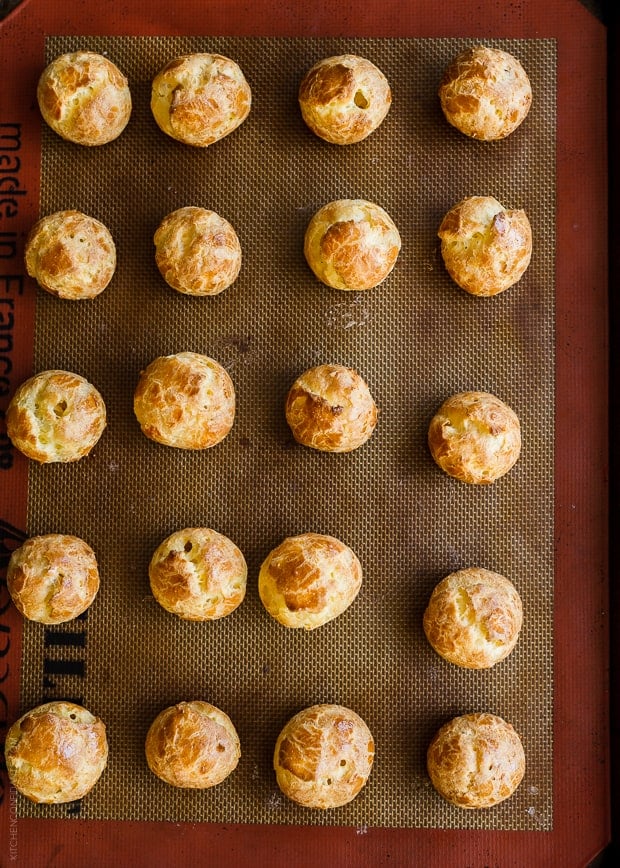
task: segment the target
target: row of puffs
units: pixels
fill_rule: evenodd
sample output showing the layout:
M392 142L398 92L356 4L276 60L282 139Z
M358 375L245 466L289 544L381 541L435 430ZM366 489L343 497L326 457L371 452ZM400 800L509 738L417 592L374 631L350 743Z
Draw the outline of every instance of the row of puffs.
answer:
M469 669L488 669L507 657L517 644L524 613L520 596L512 582L502 575L482 567L468 567L449 574L433 590L423 617L423 629L433 649L448 662ZM258 574L258 592L265 609L273 619L288 628L314 630L342 615L354 602L362 588L363 572L359 558L347 544L326 533L306 532L287 537L264 558ZM147 569L152 595L163 609L187 621L212 622L232 614L246 597L248 569L244 554L230 538L208 527L187 527L172 533L154 550ZM49 625L64 623L78 617L93 603L101 585L96 554L88 543L75 535L53 533L29 538L12 553L7 572L7 589L18 611L28 620Z
M198 52L172 58L152 79L150 109L159 128L172 139L196 147L208 147L236 130L249 116L253 91L237 61L216 53ZM80 50L58 56L42 71L37 88L37 99L43 120L62 138L82 146L101 146L116 139L128 124L132 109L132 98L126 77L110 59L96 52ZM511 135L528 115L532 100L531 82L519 60L507 51L476 44L457 55L445 71L437 90L446 121L470 138L493 142ZM382 124L392 105L392 90L384 73L368 59L355 54L342 54L321 59L304 74L297 95L302 116L309 129L324 141L339 145L352 145L364 140Z
M350 803L368 782L375 756L375 740L366 722L353 709L337 704L319 704L304 708L285 723L274 745L273 764L278 787L287 798L310 809L333 809ZM28 711L9 728L4 746L9 781L25 796L36 803L65 803L80 799L93 789L106 768L109 753L104 721L80 705L62 700L45 703ZM525 755L522 742L512 725L496 714L471 713L452 718L437 730L427 749L426 767L433 786L443 798L463 809L490 808L512 795L525 775ZM221 783L235 771L241 755L240 739L232 721L224 711L203 700L181 701L162 710L150 724L144 743L146 761L151 771L166 784L176 787L205 790Z
M232 430L236 414L236 396L233 381L224 367L217 361L200 353L184 352L155 358L140 374L133 395L133 411L144 435L154 442L177 449L204 450L222 442ZM6 429L13 446L29 459L39 463L78 461L89 454L102 436L107 424L107 409L99 390L78 373L47 369L19 384L6 410ZM438 466L449 475L467 484L492 484L511 470L521 454L521 428L519 418L512 408L494 394L481 391L466 391L449 396L431 419L427 436L430 453ZM294 381L285 398L284 415L296 443L326 453L348 453L369 442L377 425L379 412L365 379L354 369L343 365L327 363L306 370Z
M524 209L506 209L494 196L476 195L463 198L446 213L438 229L444 266L455 283L470 294L485 297L495 296L516 284L528 268L532 254L532 229ZM402 246L401 234L390 215L379 204L363 199L337 199L322 206L309 221L304 236L304 256L315 277L330 288L346 291L365 291L381 285L394 269ZM68 300L93 299L107 288L116 270L116 247L109 229L99 220L72 208L46 215L34 224L25 243L26 272L49 294ZM155 262L163 279L177 292L191 296L215 296L229 288L238 279L242 263L242 249L237 232L228 220L212 210L194 205L178 208L163 217L154 234Z

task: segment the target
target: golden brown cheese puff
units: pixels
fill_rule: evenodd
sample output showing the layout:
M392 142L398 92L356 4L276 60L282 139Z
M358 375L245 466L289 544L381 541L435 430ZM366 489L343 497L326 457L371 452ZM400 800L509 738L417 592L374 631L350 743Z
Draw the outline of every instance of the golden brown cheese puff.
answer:
M37 222L30 231L25 246L25 263L28 274L35 279L40 287L52 295L65 299L90 299L100 294L108 285L116 270L116 248L112 237L106 226L96 219L74 210L65 210L48 215Z
M523 121L529 112L532 100L531 83L519 60L506 51L478 45L461 52L445 70L439 89L441 107L448 122L467 136L480 140L491 141L502 139L511 134Z
M164 280L174 289L182 293L197 296L210 296L218 294L233 284L240 272L242 253L238 237L232 225L216 213L203 208L190 206L179 209L164 217L154 235L156 264Z
M303 119L309 128L319 137L331 143L343 145L359 142L379 127L389 111L392 101L391 89L384 73L370 61L356 55L346 54L322 59L309 69L301 83L298 97Z
M306 230L304 242L304 254L309 266L320 281L335 289L360 291L376 287L385 280L394 267L401 248L401 238L393 220L383 208L365 200L353 200L345 199L331 202L322 207L311 219Z
M216 531L206 528L186 528L172 534L159 545L153 555L149 567L150 584L154 597L163 608L184 619L202 621L219 619L231 613L242 603L246 592L247 566L243 554L231 540Z
M433 785L443 798L461 808L473 809L491 807L510 797L519 785L525 773L525 757L522 743L519 736L511 725L498 716L486 712L456 717L441 727L432 740L427 750L427 769Z
M38 83L37 96L40 110L44 120L62 138L81 145L92 146L105 144L117 138L127 126L132 108L132 102L127 80L114 63L102 55L87 51L78 51L59 56L49 64L43 72Z
M43 371L18 386L7 410L6 419L7 432L14 446L27 457L40 463L75 461L87 455L99 440L106 426L106 408L102 397L96 388L80 375L70 372L58 370Z
M455 205L444 217L437 233L441 241L441 253L448 273L461 288L473 295L490 297L502 292L517 283L525 272L530 262L532 253L532 232L528 217L523 210L506 210L495 198L487 196L474 196L465 199Z
M251 89L242 71L236 62L219 54L195 53L174 58L156 75L152 83L151 109L156 122L162 131L174 139L192 146L205 147L225 137L238 127L248 116L251 106Z
M46 624L58 624L74 619L89 607L97 594L100 582L97 561L94 551L85 541L72 535L49 534L30 538L11 554L7 574L7 586L12 599L19 612L30 620Z
M308 370L298 377L288 393L285 404L285 415L295 440L303 445L322 451L333 452L349 452L361 446L371 437L377 422L377 409L366 383L354 369L335 364L324 364Z
M470 391L452 395L441 406L431 421L428 433L428 442L432 456L439 467L452 477L471 484L489 484L506 474L519 459L521 448L521 435L519 419L512 409L496 396L486 392Z
M278 785L286 797L307 807L324 809L338 807L351 802L366 784L372 768L375 750L373 737L364 720L351 709L336 704L321 704L304 709L287 722L277 740L274 753L274 767Z
M287 538L269 554L262 564L259 575L259 595L268 613L285 627L314 629L341 615L352 603L360 590L362 582L362 568L357 556L348 546L331 536L313 533L306 533Z
M184 788L206 789L219 784L233 772L237 765L241 754L239 738L231 720L223 711L204 701L191 701L179 703L163 710L151 724L145 742L145 752L148 765L153 773L168 784Z
M105 724L80 705L63 701L53 701L37 707L26 713L10 727L6 737L5 754L8 775L13 786L29 799L38 803L66 803L82 798L95 786L107 764L108 750Z
M521 599L514 585L504 576L483 568L475 567L458 570L445 577L433 590L423 617L423 627L428 640L436 652L446 660L462 667L476 669L490 668L508 656L517 643L522 624L523 616Z
M134 411L143 433L150 439L161 444L184 449L207 449L221 442L231 430L235 416L235 393L232 381L225 369L216 361L206 356L191 352L183 352L178 354L155 358L141 374L134 395Z

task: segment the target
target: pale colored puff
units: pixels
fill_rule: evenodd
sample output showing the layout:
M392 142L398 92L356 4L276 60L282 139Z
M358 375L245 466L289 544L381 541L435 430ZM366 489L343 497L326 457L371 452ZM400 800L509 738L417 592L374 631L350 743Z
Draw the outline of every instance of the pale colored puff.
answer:
M427 770L433 786L444 799L461 808L478 809L491 807L510 797L520 784L525 772L525 754L520 737L511 725L498 716L490 713L474 713L453 718L441 727L432 739L427 751Z
M247 118L251 107L251 89L239 65L233 60L219 54L209 53L195 53L171 59L157 74L152 81L151 108L156 123L165 134L181 142L197 147L206 147L230 134Z
M114 63L102 55L88 51L78 51L59 56L48 65L41 75L38 83L37 98L43 119L62 138L81 145L94 146L105 144L117 138L124 130L129 120L132 108L132 101L127 79Z
M508 52L478 44L459 54L445 70L439 88L439 96L442 109L448 122L469 137L485 141L501 140L515 131L529 113L532 101L532 91L529 79L519 60Z
M74 373L60 370L49 370L37 374L19 386L9 404L6 415L7 432L14 446L27 457L40 463L76 461L88 455L100 438L106 426L106 407L100 392L82 376Z

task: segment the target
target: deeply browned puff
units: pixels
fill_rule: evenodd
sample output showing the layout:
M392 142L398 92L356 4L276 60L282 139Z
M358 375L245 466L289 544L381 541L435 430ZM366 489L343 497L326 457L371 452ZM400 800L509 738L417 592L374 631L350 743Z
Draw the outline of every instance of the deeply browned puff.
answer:
M377 422L377 409L367 385L356 371L341 365L326 364L308 370L297 379L288 393L285 406L286 419L296 440L302 444L318 450L330 452L347 452L356 449L371 437Z
M8 774L12 784L25 796L35 802L46 803L62 803L76 800L86 795L95 785L107 764L108 750L105 725L85 708L70 702L55 701L38 706L25 714L11 726L6 736L5 753Z
M277 740L274 752L274 766L277 782L281 790L288 798L307 807L325 809L341 806L353 800L368 781L374 759L374 740L366 723L352 710L339 705L322 704L306 708L294 716L283 728Z
M152 772L168 784L182 788L205 789L221 783L236 768L241 754L239 739L232 721L223 711L204 701L179 702L163 710L151 724L145 742L145 752L148 765Z
M341 615L351 604L359 592L362 581L362 568L357 556L350 548L335 538L324 534L307 533L287 538L269 554L262 564L259 575L259 592L262 602L271 616L287 627L314 629Z
M331 143L343 145L359 142L376 130L389 111L392 100L391 89L384 74L371 61L355 55L340 55L326 58L316 63L305 75L299 88L299 103L304 121L317 136Z

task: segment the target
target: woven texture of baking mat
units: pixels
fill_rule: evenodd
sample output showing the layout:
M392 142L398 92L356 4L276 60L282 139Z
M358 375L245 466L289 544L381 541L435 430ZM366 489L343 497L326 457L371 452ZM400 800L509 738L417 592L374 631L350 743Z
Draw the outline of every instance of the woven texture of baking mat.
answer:
M41 214L74 207L103 220L117 242L118 268L111 285L93 302L66 302L38 293L34 369L62 368L83 374L100 389L107 403L109 427L89 457L71 465L31 466L28 533L73 532L93 545L100 564L102 588L87 617L60 629L79 636L70 641L34 624L24 625L23 710L51 698L78 697L108 725L110 764L94 790L77 806L37 806L20 800L21 815L156 820L541 830L552 827L552 713L555 106L555 41L489 40L519 56L531 79L535 99L523 126L501 143L471 141L444 122L436 90L445 65L469 42L451 39L48 38L47 59L81 47L107 54L128 75L134 103L132 119L119 140L99 148L79 148L43 129ZM287 719L303 707L320 702L344 703L365 718L376 740L376 761L367 786L351 804L326 813L302 808L280 795L271 766L275 739ZM184 452L155 444L140 434L131 401L139 373L154 357L186 350L204 353L224 363L237 387L238 409L234 429L220 445L204 452ZM432 587L450 571L475 564L512 578L524 601L524 628L514 653L491 671L466 671L444 662L427 646L421 618ZM364 585L354 605L336 620L310 633L285 629L267 616L257 594L257 573L263 557L286 536L306 531L328 532L352 546L364 566ZM425 748L437 728L453 715L482 710L501 714L521 733L527 757L526 776L513 798L490 810L463 812L436 795L425 773ZM147 567L153 550L171 531L200 524L217 529L239 544L249 564L248 596L236 612L217 623L185 623L161 609L149 593ZM218 51L238 61L253 88L253 110L239 130L205 150L171 141L156 127L149 109L151 79L168 59L195 51ZM525 208L533 225L534 249L531 265L519 284L494 299L473 298L453 284L441 264L437 228L445 211L466 195L491 194L508 208ZM335 198L365 198L384 206L398 225L404 243L394 271L381 287L357 295L331 290L315 280L303 257L303 232L315 209ZM448 394L469 389L492 391L513 407L521 419L524 451L513 471L491 486L468 486L441 473L427 453L426 434L430 418ZM204 792L178 790L159 781L146 766L142 747L149 724L162 708L178 700L205 698L229 713L239 732L243 755L235 772L222 785ZM357 146L332 146L311 135L302 122L295 97L302 75L320 57L348 52L365 55L383 70L393 87L394 105L380 129ZM287 389L303 370L324 361L351 365L364 376L381 411L372 440L352 454L323 454L294 444L282 410ZM184 205L204 205L232 221L245 253L240 278L217 298L187 298L166 287L154 264L153 232L164 214Z

